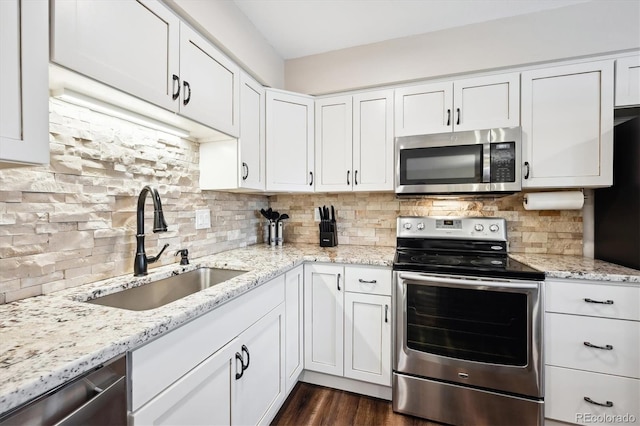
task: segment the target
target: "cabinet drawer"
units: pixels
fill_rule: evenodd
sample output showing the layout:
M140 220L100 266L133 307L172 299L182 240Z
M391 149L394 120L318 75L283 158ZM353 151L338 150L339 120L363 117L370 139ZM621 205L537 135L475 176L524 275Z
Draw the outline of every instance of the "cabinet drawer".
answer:
M640 286L628 286L583 282L551 281L547 280L545 285L546 295L546 311L550 312L569 313L583 315L640 321Z
M545 417L566 422L582 424L621 424L636 425L640 424L640 380L548 366L545 370ZM585 398L601 404L613 403L611 407L602 406L587 402Z
M181 377L284 301L284 275L283 275L237 298L135 350L130 353L130 368L131 410L135 411Z
M391 288L392 274L390 269L352 266L345 266L345 291L352 292L386 295L391 295Z
M640 378L640 322L618 320L551 313L547 313L545 317L545 342L546 364L636 378ZM584 343L600 346L608 349L590 347Z

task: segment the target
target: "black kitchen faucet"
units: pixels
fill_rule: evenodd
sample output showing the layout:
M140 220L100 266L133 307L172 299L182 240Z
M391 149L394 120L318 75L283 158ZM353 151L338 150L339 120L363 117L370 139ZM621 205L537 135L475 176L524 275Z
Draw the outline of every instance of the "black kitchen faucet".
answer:
M144 208L147 194L151 193L154 206L154 220L153 233L167 232L167 225L164 218L162 208L160 197L156 189L147 185L142 190L138 197L137 210L137 232L136 237L137 245L134 263L134 276L143 276L147 274L147 269L148 263L153 263L157 261L169 244L165 244L157 256L149 257L146 256L144 242Z

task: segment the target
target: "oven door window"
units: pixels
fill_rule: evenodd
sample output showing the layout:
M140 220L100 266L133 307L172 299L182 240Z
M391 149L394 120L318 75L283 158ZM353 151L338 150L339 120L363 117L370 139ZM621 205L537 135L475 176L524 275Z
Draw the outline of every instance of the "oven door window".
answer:
M472 145L466 145L443 147L404 149L400 151L400 180L402 185L452 184L477 183L483 183L483 173L483 147L480 143Z
M421 285L406 283L406 325L407 347L416 351L466 360L504 365L523 366L527 365L528 335L528 305L527 294L495 291Z

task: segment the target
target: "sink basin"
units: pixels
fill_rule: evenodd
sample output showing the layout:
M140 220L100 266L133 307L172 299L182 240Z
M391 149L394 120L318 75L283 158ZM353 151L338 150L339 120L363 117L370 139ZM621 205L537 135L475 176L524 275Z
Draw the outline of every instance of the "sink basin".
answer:
M189 295L224 282L244 273L248 271L213 268L200 268L191 271L176 275L140 286L87 301L89 303L136 311L142 311L156 308L177 300Z

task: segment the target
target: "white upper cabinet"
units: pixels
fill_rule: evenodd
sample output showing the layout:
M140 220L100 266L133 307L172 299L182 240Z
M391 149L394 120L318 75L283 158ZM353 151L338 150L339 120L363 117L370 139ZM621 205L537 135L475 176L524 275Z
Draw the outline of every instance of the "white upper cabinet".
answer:
M343 96L320 99L316 101L316 191L364 191L393 190L393 91L383 91L371 92L353 96Z
M522 73L522 102L523 188L586 187L603 187L612 185L613 176L613 61L594 62L528 71Z
M315 187L317 191L351 191L353 178L352 171L353 147L352 112L352 96L342 96L317 100L315 104L316 118L316 128L315 145L316 151L315 155L316 165L315 169L317 173Z
M179 112L185 116L214 128L229 135L235 136L239 135L239 67L223 55L209 42L185 24L180 23L180 82L181 86Z
M265 171L266 162L265 147L265 90L261 85L242 71L240 77L240 138L204 143L200 143L200 188L204 190L224 190L241 192L250 191L264 191L266 178Z
M49 163L48 104L48 2L36 1L2 0L0 4L0 53L0 119L0 168L24 165Z
M616 60L615 67L615 106L629 106L640 105L640 56L632 56Z
M240 186L247 189L264 190L266 175L265 170L266 164L265 141L265 90L261 85L246 74L242 72L240 90L240 159L239 170L241 171Z
M393 174L394 157L393 134L393 91L388 90L361 94L353 97L353 184L353 190L358 191L377 191L394 189Z
M232 136L238 136L238 68L211 44L180 21L178 17L161 3L153 0L132 0L113 2L74 0L53 0L51 61L149 102L180 114Z
M395 136L402 136L472 130L502 127L512 127L520 125L519 108L519 73L505 74L473 78L442 83L434 83L395 89Z
M99 1L67 0L53 0L51 59L54 62L170 110L177 110L177 100L172 99L172 94L179 89L178 82L173 82L172 75L179 76L180 21L173 13L157 1L143 1L128 0L115 3Z
M266 89L266 148L267 152L266 191L313 192L314 186L314 102L313 97L295 93Z

